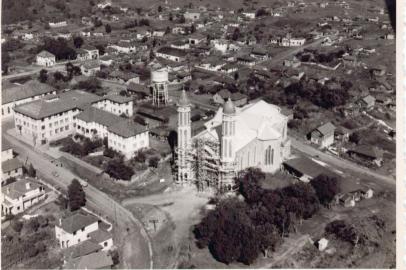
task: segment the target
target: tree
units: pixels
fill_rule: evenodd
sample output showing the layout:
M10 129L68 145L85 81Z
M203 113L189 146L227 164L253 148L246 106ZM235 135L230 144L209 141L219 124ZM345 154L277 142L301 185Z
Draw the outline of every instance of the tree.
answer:
M265 9L263 8L261 8L257 10L256 13L256 17L259 17L267 15L267 13Z
M190 32L193 33L195 33L196 32L196 28L194 24L192 24L190 28Z
M237 72L235 72L234 75L234 80L237 81L238 81L239 77L239 73Z
M151 157L148 161L149 168L150 167L157 168L159 163L159 158L155 156L153 157Z
M179 16L179 23L183 24L184 22L185 24L186 20L183 14Z
M158 7L158 13L161 13L163 10L162 6L160 4Z
M241 37L240 29L238 27L236 28L235 29L232 35L232 40L236 41L237 40Z
M74 178L71 183L68 187L68 203L70 210L70 211L74 211L80 209L81 207L86 205L86 195L81 184L80 183L76 178Z
M112 177L118 179L127 180L131 180L131 178L134 173L133 169L130 167L125 165L122 160L118 160L114 159L110 161L109 161L106 168L106 173L110 175Z
M40 72L38 79L41 83L45 83L48 79L48 71L44 69L43 68Z
M349 137L349 141L354 143L357 144L359 143L361 139L359 133L357 132L352 133Z
M35 178L36 176L36 171L31 163L29 167L28 168L27 170L26 168L26 174L30 177Z
M73 42L75 47L78 48L79 48L83 45L84 41L82 37L78 36L76 36L75 38L74 36Z
M60 72L56 71L53 75L55 81L60 81L65 79L64 75Z
M100 55L104 55L105 53L105 46L101 44L98 44L94 46L98 49Z
M18 220L14 220L11 224L11 226L15 232L20 233L23 227L23 223L22 222Z
M105 27L105 32L107 33L111 33L112 29L110 25L108 24L106 24Z
M340 190L338 183L338 179L336 177L332 177L325 175L321 174L315 178L311 181L311 184L314 189L319 200L323 205L324 205L328 206L335 196Z
M173 21L173 14L171 13L169 13L169 21Z

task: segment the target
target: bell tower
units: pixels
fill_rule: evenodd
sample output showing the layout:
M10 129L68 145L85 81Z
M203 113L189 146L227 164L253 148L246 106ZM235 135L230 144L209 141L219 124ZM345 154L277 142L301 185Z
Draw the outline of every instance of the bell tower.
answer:
M188 155L190 154L191 142L191 121L190 117L191 113L191 104L184 89L183 88L180 98L178 102L178 110L177 108L178 116L178 131L177 129L178 137L178 143L177 152L178 160L177 158L178 172L177 183L182 184L189 182L191 179L191 164Z
M236 129L236 110L234 105L230 98L224 103L223 109L222 128L220 147L220 162L221 166L220 171L220 177L219 186L225 190L230 191L233 184L234 179L235 175L235 148L234 141Z

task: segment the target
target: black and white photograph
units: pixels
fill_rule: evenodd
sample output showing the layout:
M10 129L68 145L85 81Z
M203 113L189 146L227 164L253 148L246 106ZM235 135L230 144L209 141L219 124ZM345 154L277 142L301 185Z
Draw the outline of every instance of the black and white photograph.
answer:
M396 0L2 0L1 17L1 269L386 269L405 269L399 246L406 246L399 234L406 224L399 225L406 215L399 212L399 189L405 176L400 174L399 150L404 144L399 133L405 123L398 95L401 88L397 52L397 19Z

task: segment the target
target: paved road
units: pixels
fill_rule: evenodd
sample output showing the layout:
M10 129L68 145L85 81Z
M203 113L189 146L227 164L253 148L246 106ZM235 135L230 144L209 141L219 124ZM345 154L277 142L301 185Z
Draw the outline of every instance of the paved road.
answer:
M375 178L383 181L392 185L396 185L396 180L391 177L379 174L367 168L361 166L355 163L337 157L331 154L326 153L319 150L293 137L290 137L291 141L291 146L299 151L304 153L310 156L318 156L318 159L322 161L333 165L333 167L338 167L343 170L348 172L348 170L353 171L360 174L364 174Z
M120 255L123 263L124 268L153 269L153 254L151 241L140 221L133 216L131 212L115 201L104 193L89 184L85 189L88 202L88 204L99 212L108 217L109 220L114 222L116 231L124 244L123 251ZM25 144L3 131L3 137L13 145L16 152L20 154L21 158L24 160L28 159L33 165L44 177L65 188L68 186L73 178L80 178L64 168L55 166L49 159L45 158L43 154L37 152L30 146ZM57 178L52 175L55 170L59 175ZM131 228L128 233L127 228Z

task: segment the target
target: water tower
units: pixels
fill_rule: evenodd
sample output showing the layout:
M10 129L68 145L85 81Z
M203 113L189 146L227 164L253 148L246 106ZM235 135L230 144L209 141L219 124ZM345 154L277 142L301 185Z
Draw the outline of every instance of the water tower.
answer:
M168 69L165 67L161 68L153 69L151 71L151 80L153 91L153 105L157 106L158 107L162 105L164 105L165 106L168 102L168 85L169 81L168 76Z

